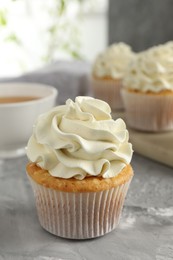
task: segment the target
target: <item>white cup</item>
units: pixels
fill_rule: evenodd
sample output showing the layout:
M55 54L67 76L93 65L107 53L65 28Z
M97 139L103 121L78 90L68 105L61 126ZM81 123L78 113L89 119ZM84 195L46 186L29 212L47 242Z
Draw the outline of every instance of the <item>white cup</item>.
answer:
M0 100L4 97L8 98L21 97L34 97L37 98L29 101L15 102L10 101L10 103L2 103L2 99L0 102L0 158L8 158L17 157L25 154L25 148L28 140L32 133L32 128L35 121L39 114L43 113L47 111L55 105L56 100L58 92L54 87L49 86L40 84L30 83L0 83Z

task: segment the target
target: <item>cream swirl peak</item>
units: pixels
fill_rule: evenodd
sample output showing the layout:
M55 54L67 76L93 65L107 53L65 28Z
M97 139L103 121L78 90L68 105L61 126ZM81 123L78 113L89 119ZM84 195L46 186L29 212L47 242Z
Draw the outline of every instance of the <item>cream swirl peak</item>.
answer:
M109 46L105 51L98 55L93 65L93 75L99 77L99 78L108 77L106 76L117 79L121 79L123 77L125 69L131 60L133 58L134 54L131 49L127 44L123 43L119 42L121 43L116 43Z
M155 92L159 92L163 90L169 90L173 91L173 42L167 42L166 44L155 46L149 49L138 54L131 64L129 65L125 74L123 84L126 88L138 90L145 92L150 91Z
M89 97L77 97L74 103L71 99L67 100L65 105L58 106L44 114L40 115L36 123L33 128L33 134L29 140L27 148L27 155L30 161L34 162L42 168L47 169L52 176L63 178L67 179L73 177L77 179L82 179L88 176L101 176L104 178L108 178L116 176L126 165L130 163L132 155L132 146L128 141L129 136L124 122L121 118L114 121L111 117L111 111L109 105L103 101Z

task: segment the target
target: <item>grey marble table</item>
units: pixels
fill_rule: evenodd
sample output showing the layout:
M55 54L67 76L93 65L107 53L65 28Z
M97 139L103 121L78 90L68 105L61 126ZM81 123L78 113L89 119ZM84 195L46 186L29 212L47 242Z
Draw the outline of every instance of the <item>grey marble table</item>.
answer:
M94 239L81 241L68 240L56 237L43 230L39 225L36 213L33 194L29 182L25 173L25 165L27 161L26 157L5 160L0 162L0 260L5 259L12 259L17 260L24 259L28 260L32 259L45 260L94 260L96 259L103 260L107 259L112 260L169 260L173 259L173 169L147 159L134 153L133 162L132 163L135 173L125 204L120 223L117 229L110 233L102 237Z

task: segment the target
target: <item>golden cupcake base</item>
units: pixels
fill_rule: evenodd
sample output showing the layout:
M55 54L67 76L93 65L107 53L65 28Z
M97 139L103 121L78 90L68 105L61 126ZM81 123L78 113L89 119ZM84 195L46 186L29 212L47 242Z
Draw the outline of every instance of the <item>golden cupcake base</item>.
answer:
M101 236L115 229L119 222L120 217L126 194L133 175L133 171L130 165L129 165L116 177L108 179L93 177L95 178L89 177L81 181L73 179L66 180L57 178L50 176L45 177L44 173L49 174L48 172L43 170L31 163L27 167L27 171L34 192L39 221L42 227L49 232L58 236L71 239L87 239ZM78 191L80 190L79 186L82 187L84 182L84 191ZM71 188L74 185L76 181L76 187L74 192ZM97 180L98 178L102 184L98 185ZM49 187L51 182L53 188ZM63 182L62 186L58 183ZM94 185L87 185L92 183ZM38 180L41 175L40 181ZM93 190L95 185L95 191Z

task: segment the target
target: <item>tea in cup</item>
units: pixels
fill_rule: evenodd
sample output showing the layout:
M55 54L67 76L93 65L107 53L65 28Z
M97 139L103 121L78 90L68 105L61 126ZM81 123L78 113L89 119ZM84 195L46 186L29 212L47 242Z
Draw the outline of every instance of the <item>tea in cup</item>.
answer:
M55 105L58 92L56 88L49 86L41 84L33 83L0 83L0 158L8 158L17 157L25 154L25 147L30 136L32 132L32 128L35 121L39 114L43 113L47 111Z

